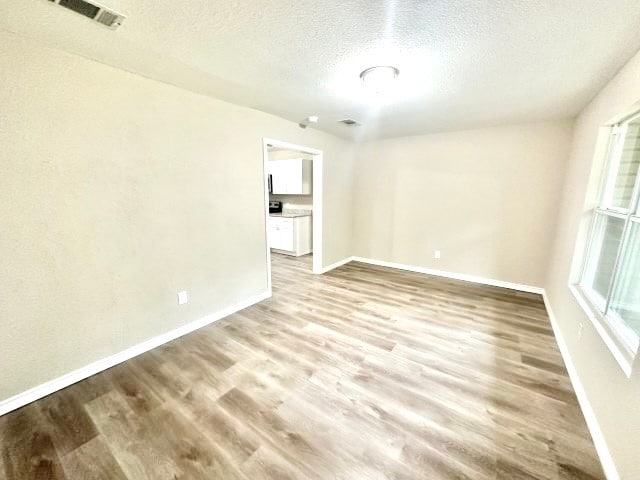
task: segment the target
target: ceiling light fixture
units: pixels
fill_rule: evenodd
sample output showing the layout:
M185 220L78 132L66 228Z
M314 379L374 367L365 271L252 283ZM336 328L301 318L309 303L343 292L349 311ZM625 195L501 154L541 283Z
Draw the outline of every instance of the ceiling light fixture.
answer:
M377 94L381 94L388 91L399 74L399 70L392 66L375 66L366 69L360 73L360 77L366 89Z

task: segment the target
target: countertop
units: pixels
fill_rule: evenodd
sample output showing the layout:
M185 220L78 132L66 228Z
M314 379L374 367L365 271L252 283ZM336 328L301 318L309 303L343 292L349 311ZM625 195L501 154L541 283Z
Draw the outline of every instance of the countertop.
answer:
M268 214L273 217L277 217L292 218L300 217L311 216L311 212L310 211L298 212L294 212L290 211L290 212L285 211L285 212L272 213Z

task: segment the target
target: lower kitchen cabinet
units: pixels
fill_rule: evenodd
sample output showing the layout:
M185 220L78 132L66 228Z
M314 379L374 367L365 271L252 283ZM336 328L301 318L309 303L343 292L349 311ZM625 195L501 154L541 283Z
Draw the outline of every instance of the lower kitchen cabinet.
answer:
M296 256L304 255L312 252L312 227L311 216L290 217L274 216L269 216L268 225L268 239L269 247L276 252Z

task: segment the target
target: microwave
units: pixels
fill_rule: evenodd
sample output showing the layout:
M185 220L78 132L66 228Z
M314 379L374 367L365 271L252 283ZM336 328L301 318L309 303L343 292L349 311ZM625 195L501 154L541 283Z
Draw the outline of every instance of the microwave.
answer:
M271 200L273 201L269 201L269 213L278 213L282 212L283 206L283 202L281 201L275 201Z

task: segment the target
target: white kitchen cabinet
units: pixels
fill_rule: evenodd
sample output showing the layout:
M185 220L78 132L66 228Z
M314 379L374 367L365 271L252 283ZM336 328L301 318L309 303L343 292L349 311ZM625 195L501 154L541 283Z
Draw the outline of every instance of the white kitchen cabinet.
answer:
M270 216L268 222L268 242L270 248L280 253L297 256L303 255L312 252L312 228L311 215L294 217Z
M312 160L302 159L290 159L286 160L273 160L267 162L268 173L271 175L272 189L272 194L285 194L306 195L312 193Z

